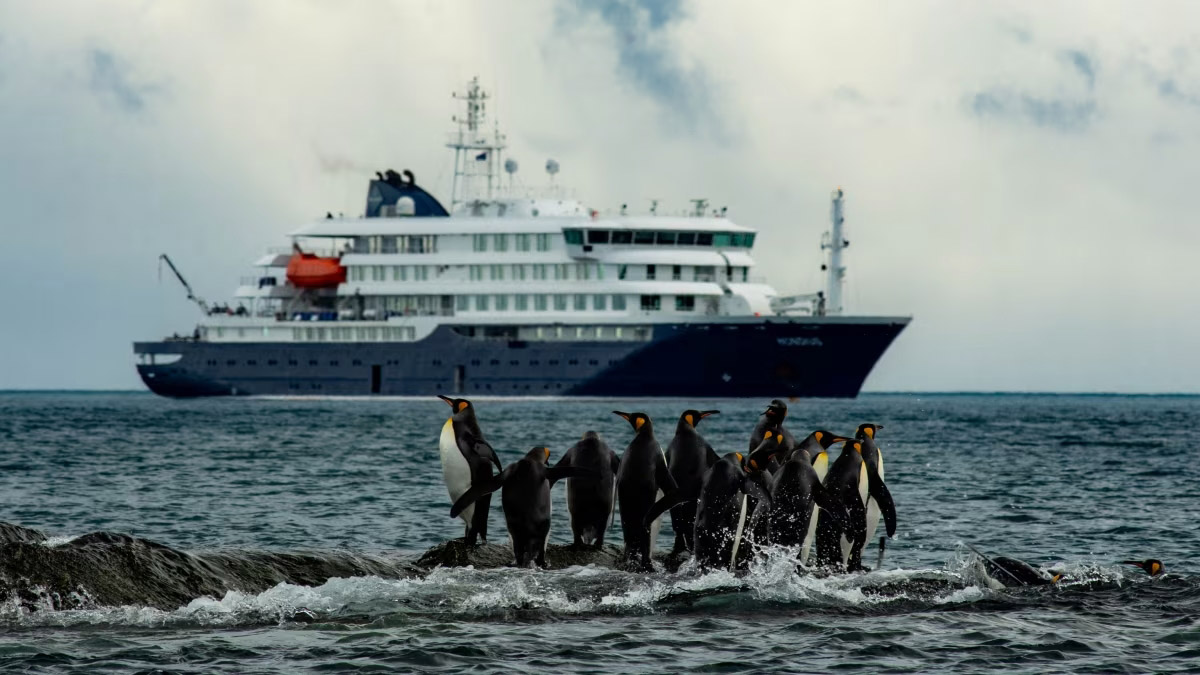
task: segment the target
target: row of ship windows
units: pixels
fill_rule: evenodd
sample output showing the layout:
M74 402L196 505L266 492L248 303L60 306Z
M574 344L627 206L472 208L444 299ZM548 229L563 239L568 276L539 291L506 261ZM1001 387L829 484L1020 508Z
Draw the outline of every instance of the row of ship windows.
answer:
M696 246L724 248L731 247L753 247L755 233L697 232L607 230L590 229L586 230L566 229L564 233L566 244L572 245L593 244L619 244L677 246Z
M514 250L524 252L532 250L531 243L535 246L537 251L547 251L551 250L552 234L545 233L536 235L526 234L512 234ZM478 234L472 235L472 250L478 252L484 252L489 250L489 244L492 251L503 252L508 250L509 234L500 234Z
M323 389L323 384L319 383L309 383L306 385L299 383L288 383L288 390L298 391L306 389L316 391ZM531 390L531 384L511 383L503 389L509 391L517 391L515 390L527 391ZM493 391L492 383L480 384L472 382L468 386L474 391ZM543 390L561 390L563 387L563 383L543 383ZM438 383L438 389L444 389L449 385L446 383ZM500 383L496 384L500 389Z
M556 295L511 295L513 311L527 311L531 308L536 311L566 311L570 308L575 311L585 311L589 309L589 296L591 300L590 310L602 311L607 309L609 295L572 295L558 294ZM456 295L455 306L456 311L509 311L509 295L482 295ZM662 309L662 295L640 295L640 308L644 311L657 311ZM695 295L675 295L675 310L685 312L694 311L696 306ZM627 310L627 295L611 295L611 309L617 311Z
M469 281L503 281L507 279L515 281L534 280L604 280L604 266L597 263L573 263L569 264L557 264L467 265ZM440 278L448 270L465 266L399 265L392 266L378 265L353 265L348 267L348 280L352 282L372 281L376 282L395 281L427 281L430 277L430 269L435 267L435 275ZM656 280L663 279L682 281L716 282L718 274L716 266L650 265L634 266L645 280ZM748 267L741 266L722 269L723 281L748 281ZM623 280L630 278L630 265L618 265L616 278Z
M209 327L200 329L203 337L208 338L210 333L217 338L223 338L227 336L242 338L262 336L268 338L285 338L290 337L298 341L311 340L324 340L328 339L336 341L362 341L366 342L385 341L415 341L415 328L410 326L350 327L319 327L285 328L264 326L260 329L252 328L240 328Z
M564 361L557 359L546 360L546 366L560 366ZM541 365L541 361L537 359L527 360L526 366L537 367ZM265 360L265 365L274 367L280 365L280 361L275 359ZM247 359L242 364L247 366L258 366L258 359ZM213 368L221 362L217 359L207 359L205 364ZM286 366L299 366L301 361L297 359L287 359ZM307 366L320 366L321 362L317 359L307 359ZM566 365L571 366L580 365L581 361L577 359L570 359L565 361ZM224 361L225 366L236 366L239 362L235 359L229 359ZM351 367L364 366L363 362L357 358L350 362ZM499 366L503 361L499 359L491 359L487 364L491 366ZM337 367L341 365L340 360L334 359L327 362L328 366ZM470 366L483 366L483 361L479 359L471 359ZM521 366L522 362L516 359L512 359L507 362L509 366ZM600 364L599 359L587 359L587 365L596 366ZM430 362L432 366L441 366L444 362L435 359ZM399 360L388 360L386 365L400 365ZM617 361L610 359L607 365L614 365Z

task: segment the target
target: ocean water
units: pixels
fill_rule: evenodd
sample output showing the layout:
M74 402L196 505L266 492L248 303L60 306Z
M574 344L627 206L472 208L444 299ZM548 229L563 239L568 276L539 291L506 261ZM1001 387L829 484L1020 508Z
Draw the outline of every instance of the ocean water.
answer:
M1200 570L1195 562L1199 475L1193 441L1200 397L867 395L853 401L804 400L793 402L787 425L798 435L819 426L849 435L861 421L885 425L879 436L900 524L879 571L821 578L794 575L788 551L770 551L745 575L694 572L635 574L593 566L551 570L440 568L426 574L411 565L425 549L462 534L461 521L451 518L435 442L449 408L433 400L167 400L143 394L0 393L0 520L44 533L46 541L0 544L0 668L52 671L258 672L357 671L809 672L858 667L881 672L1086 671L1165 672L1200 669ZM482 427L506 464L540 443L552 448L552 462L587 429L596 429L619 453L632 433L612 409L650 413L664 447L685 407L722 410L699 427L719 453L742 449L764 401L660 401L479 400L476 405ZM1070 580L1056 587L990 590L965 545L1065 570ZM556 486L551 543L570 543L562 485ZM1162 559L1170 574L1152 579L1120 559ZM503 519L495 498L490 527L494 541L503 540ZM70 593L38 585L70 579ZM668 523L658 541L661 550L673 540ZM620 542L619 521L608 541ZM863 562L876 565L873 546Z

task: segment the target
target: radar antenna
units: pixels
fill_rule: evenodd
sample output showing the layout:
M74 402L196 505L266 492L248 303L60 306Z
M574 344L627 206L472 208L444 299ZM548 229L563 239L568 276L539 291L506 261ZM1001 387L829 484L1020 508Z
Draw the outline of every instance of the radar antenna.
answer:
M455 166L451 198L451 211L457 205L470 201L493 198L499 168L502 164L501 157L506 146L506 137L500 133L497 123L490 137L486 130L486 107L491 95L481 88L477 75L468 84L465 92L453 92L452 97L465 105L465 115L451 117L459 128L449 136L446 146L455 150Z

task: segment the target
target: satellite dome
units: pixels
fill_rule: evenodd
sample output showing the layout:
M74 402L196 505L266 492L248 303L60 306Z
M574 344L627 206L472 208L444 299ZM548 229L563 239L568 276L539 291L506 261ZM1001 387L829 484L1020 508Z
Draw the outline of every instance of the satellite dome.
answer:
M505 160L504 169L507 173L511 174L515 173L518 169L518 162L514 159L510 158Z
M554 159L548 159L545 166L545 169L547 173L553 176L554 174L558 173L560 167L558 161Z

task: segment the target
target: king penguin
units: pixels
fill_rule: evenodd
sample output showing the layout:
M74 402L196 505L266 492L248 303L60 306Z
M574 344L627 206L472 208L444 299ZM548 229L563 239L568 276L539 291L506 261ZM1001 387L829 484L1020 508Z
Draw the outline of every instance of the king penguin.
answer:
M506 468L498 475L483 482L473 484L453 505L450 515L454 517L482 499L489 498L492 491L501 490L501 502L514 556L514 563L516 567L546 566L545 554L550 530L551 504L551 485L562 478L595 476L593 471L560 464L552 468L547 467L550 453L548 448L539 446L530 450L525 457Z
M654 435L652 421L644 412L629 413L612 411L629 422L636 433L621 457L617 477L617 494L625 545L625 561L640 570L652 570L652 555L657 538L660 522L659 516L647 523L643 523L646 515L661 495L677 493L677 487L670 473L664 453Z
M878 429L882 429L883 425L863 424L857 428L855 439L862 443L862 457L868 466L868 470L874 470L878 476L880 481L886 483L883 456L875 442L875 438ZM866 543L873 541L882 513L878 501L873 497L869 497L867 502L866 531Z
M439 395L452 409L452 415L443 426L439 441L439 448L444 480L452 503L457 502L473 485L485 483L493 478L492 465L499 471L501 467L499 460L490 444L486 440L479 426L472 403L465 399L455 399ZM464 539L468 545L475 545L477 537L486 543L490 496L485 497L468 505L461 513L466 527Z
M823 513L844 527L849 519L846 509L820 484L825 470L820 475L813 464L819 461L827 472L828 465L827 448L832 444L849 440L824 430L818 430L809 435L793 450L785 455L782 465L774 474L770 484L771 503L768 512L768 534L770 543L774 545L800 547L800 562L807 563L816 532L819 513Z
M861 552L866 540L866 505L868 497L874 497L879 501L889 536L893 536L895 529L895 512L891 496L886 487L862 457L862 443L858 441L846 441L841 453L826 475L823 485L848 512L849 521L844 527L837 524L833 519L820 517L817 530L818 562L823 565L830 565L846 571L862 571Z
M696 428L702 419L720 412L716 410L687 410L682 413L678 422L675 435L668 446L666 454L668 467L678 489L687 494L697 494L705 472L720 458ZM670 511L675 538L672 554L678 554L684 550L693 551L693 543L696 502L692 499L672 507Z
M784 436L783 450L789 451L797 445L793 436L783 426L788 410L787 406L782 400L774 399L770 403L766 410L762 413L749 439L748 450L751 454L762 442L768 429L778 429Z
M588 469L596 473L597 478L568 478L566 482L566 496L571 526L574 538L573 547L578 549L588 546L598 549L603 546L604 536L613 512L615 496L615 479L619 468L620 460L595 431L587 431L579 442L569 448L554 468L571 466Z

